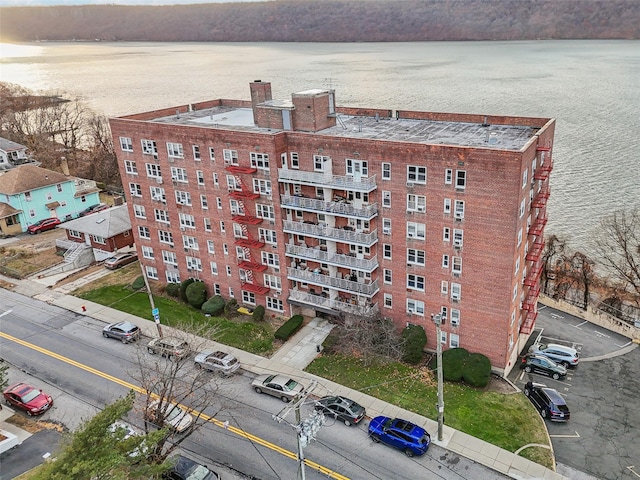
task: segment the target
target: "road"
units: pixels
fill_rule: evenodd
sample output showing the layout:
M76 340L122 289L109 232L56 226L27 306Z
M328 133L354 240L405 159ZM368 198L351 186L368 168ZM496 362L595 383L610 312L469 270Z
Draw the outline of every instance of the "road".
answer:
M102 324L91 318L46 304L5 290L0 290L0 347L6 360L24 373L34 377L36 382L54 396L55 406L43 417L60 422L73 430L106 404L125 394L133 378L128 373L138 368L136 349L145 350L145 338L137 344L127 345L101 337ZM282 410L284 404L276 398L256 394L250 387L250 373L226 379L212 376L212 382L218 382L218 394L211 409L204 412L229 425L227 429L209 422L181 445L183 450L210 465L225 465L263 480L296 478L298 466L296 458L297 438L290 424L272 421L272 416ZM366 434L366 424L350 428L338 423L329 422L320 432L316 440L305 449L305 458L328 471L323 473L308 465L305 470L308 480L332 478L369 479L404 479L427 478L453 480L472 478L479 480L503 479L508 477L433 445L424 457L407 458L400 452L383 445L373 443ZM134 425L142 425L140 417L134 415L128 419ZM312 411L312 405L304 405L303 416ZM291 414L286 420L294 422Z

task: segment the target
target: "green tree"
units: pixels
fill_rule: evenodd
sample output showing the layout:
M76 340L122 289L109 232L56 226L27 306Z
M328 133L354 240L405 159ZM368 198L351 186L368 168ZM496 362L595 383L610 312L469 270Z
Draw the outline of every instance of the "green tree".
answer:
M200 309L207 299L207 291L205 283L201 281L196 281L187 286L185 291L185 295L189 304L196 309Z
M127 396L118 400L87 421L67 438L61 451L54 460L44 464L35 476L35 480L64 480L73 479L112 480L147 479L166 470L169 465L155 464L147 460L146 456L140 454L156 445L167 433L163 430L144 435L135 435L125 438L123 429L114 429L112 425L128 413L133 407L135 395L132 390Z

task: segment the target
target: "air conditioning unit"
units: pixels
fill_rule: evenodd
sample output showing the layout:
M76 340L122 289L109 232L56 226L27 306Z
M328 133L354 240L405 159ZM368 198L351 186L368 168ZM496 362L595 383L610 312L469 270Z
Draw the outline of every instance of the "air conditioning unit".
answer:
M461 274L462 273L456 272L454 272L453 275L455 278L460 278Z
M414 234L410 233L408 233L407 236L409 238L414 238Z
M182 227L181 225L180 230L184 232L186 229L183 225Z
M156 181L158 184L163 184L163 179L159 177L158 178L157 176Z
M406 182L406 187L411 188L415 187L414 186L414 182Z
M456 293L452 293L451 297L454 302L456 302L460 300L460 295Z
M162 201L162 197L159 195L153 195L152 198L152 200L157 201Z
M455 248L462 248L462 241L458 240L454 240L453 244Z
M426 211L426 207L419 206L421 207L417 207L417 211L423 213Z
M462 220L464 218L464 214L460 212L456 212L454 215L456 220Z
M169 164L170 163L174 163L174 161L175 161L173 157L168 157Z
M391 233L391 229L389 228L384 228L383 230L383 234L390 235Z

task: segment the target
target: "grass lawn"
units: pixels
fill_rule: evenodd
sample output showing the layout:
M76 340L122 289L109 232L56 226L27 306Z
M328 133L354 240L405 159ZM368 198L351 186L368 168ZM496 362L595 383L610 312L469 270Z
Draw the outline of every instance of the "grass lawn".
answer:
M505 394L472 388L461 384L444 382L445 424L473 436L512 452L529 443L548 444L548 440L540 417L526 397L519 394ZM437 383L429 369L425 367L419 369L399 363L366 366L358 359L336 355L323 355L310 364L306 371L370 395L432 419L437 419ZM549 449L532 448L521 452L522 456L548 467L554 465Z
M217 317L207 317L200 311L188 305L162 296L154 295L154 303L160 312L162 324L177 327L181 325L191 325L212 327L217 329L219 333L212 340L253 353L263 355L269 355L274 351L273 338L273 330L268 322L255 323L249 316L240 316L233 320ZM153 320L148 294L140 291L135 292L127 285L109 285L80 293L78 297L149 320Z

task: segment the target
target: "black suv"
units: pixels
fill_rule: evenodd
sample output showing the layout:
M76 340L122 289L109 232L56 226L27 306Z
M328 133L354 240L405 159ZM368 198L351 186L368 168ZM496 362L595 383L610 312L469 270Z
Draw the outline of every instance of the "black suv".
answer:
M526 373L533 372L544 374L549 376L556 380L567 375L567 368L557 364L553 361L545 356L532 354L527 354L522 358L521 367Z
M540 413L543 418L548 419L552 421L565 422L570 419L570 412L563 397L557 391L542 384L528 382L524 388L524 393L529 399Z

